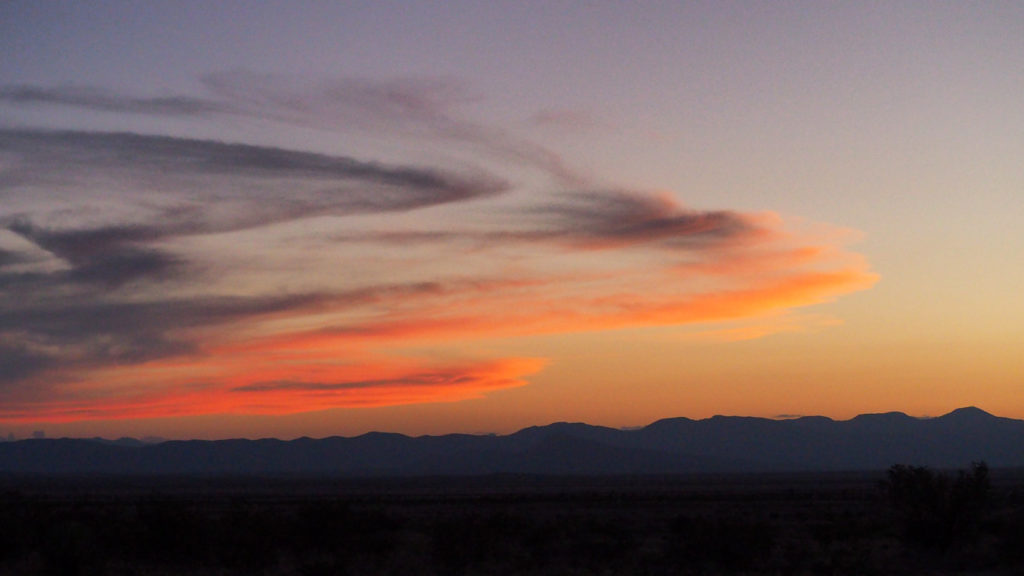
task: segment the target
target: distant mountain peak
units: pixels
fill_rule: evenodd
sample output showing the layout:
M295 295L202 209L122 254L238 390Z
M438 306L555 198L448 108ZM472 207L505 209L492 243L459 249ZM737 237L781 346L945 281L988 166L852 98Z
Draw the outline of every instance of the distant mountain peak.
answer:
M392 432L375 431L371 431L356 437L356 438L386 440L398 440L411 438L404 434Z
M669 418L663 418L644 426L639 427L640 430L651 428L655 428L683 424L687 424L696 422L698 421L687 417L673 417Z
M997 417L981 409L973 406L969 406L956 409L939 418L945 420L972 421L989 421Z
M754 472L794 472L836 470L883 470L896 463L952 468L983 459L994 467L1024 467L1024 420L998 417L976 407L963 407L937 418L915 418L901 412L861 415L847 422L821 417L801 417L791 421L722 415L700 420L677 418L660 420L639 430L625 431L577 422L562 422L524 429L509 435L457 435L412 437L397 433L374 432L351 438L337 436L323 439L177 441L149 444L134 440L39 439L0 443L0 473L76 475L104 474L243 475L286 474L372 476L405 475L452 475L509 473L544 474L650 474Z
M832 424L836 422L833 419L825 416L800 416L800 417L785 419L776 419L782 421L787 421L802 424Z
M910 416L903 412L895 411L880 413L871 413L856 415L851 421L857 422L874 421L912 421L917 419Z
M515 432L512 436L528 437L538 435L547 435L555 433L561 433L598 434L608 432L616 432L616 429L603 426L592 425L582 422L566 422L562 421L552 423L545 425L527 427Z

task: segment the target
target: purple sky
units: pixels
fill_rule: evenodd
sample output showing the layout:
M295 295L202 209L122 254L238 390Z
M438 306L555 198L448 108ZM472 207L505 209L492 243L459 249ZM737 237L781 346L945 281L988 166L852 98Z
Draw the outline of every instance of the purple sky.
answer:
M518 2L374 3L14 2L0 4L0 345L0 428L21 435L45 427L50 435L277 436L352 434L377 428L412 433L504 431L558 419L628 427L668 416L822 414L838 418L877 410L939 415L964 404L1022 418L1024 258L1024 8L1018 3L620 3Z

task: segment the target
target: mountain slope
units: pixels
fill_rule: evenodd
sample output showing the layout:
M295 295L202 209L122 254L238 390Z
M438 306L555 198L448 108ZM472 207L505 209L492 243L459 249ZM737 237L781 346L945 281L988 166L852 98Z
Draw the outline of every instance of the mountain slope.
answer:
M884 469L899 462L940 468L964 466L975 460L986 460L991 467L1024 467L1024 421L997 417L976 408L961 408L939 418L917 419L898 412L862 415L843 422L815 416L788 420L718 416L700 421L683 418L664 419L637 430L621 430L578 423L563 423L527 428L508 436L458 435L409 437L400 434L372 433L350 438L275 440L170 441L152 444L121 439L115 442L92 439L38 439L0 443L0 473L63 475L83 474L172 475L345 475L349 476L468 475L507 473L566 475L816 471Z

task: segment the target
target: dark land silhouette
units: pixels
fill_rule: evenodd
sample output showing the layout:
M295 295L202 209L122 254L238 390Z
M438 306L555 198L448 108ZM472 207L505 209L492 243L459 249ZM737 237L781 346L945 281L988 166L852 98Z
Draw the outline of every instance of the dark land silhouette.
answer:
M899 413L862 416L844 422L815 417L780 421L754 418L668 419L631 431L568 423L529 428L507 436L459 435L420 437L375 433L352 438L148 442L135 440L35 439L0 444L0 575L355 574L493 575L614 574L1024 574L1024 421L1000 418L970 407L934 419L915 419Z
M371 574L417 575L688 574L1020 574L1024 567L1024 472L988 468L979 462L957 472L907 465L869 473L744 474L669 476L548 476L514 475L398 478L273 478L98 476L0 477L0 575L185 575L261 574L266 575Z
M956 468L980 459L997 468L1024 467L1024 421L994 416L977 408L961 408L938 418L918 419L898 412L864 415L840 422L822 417L806 417L787 420L718 416L703 420L676 418L662 420L632 431L575 423L563 423L527 428L510 435L453 435L415 437L375 432L355 437L245 440L142 442L135 440L37 439L0 443L0 473L89 475L259 475L406 476L511 474L586 475L736 473L883 470L894 464L906 463L937 468Z

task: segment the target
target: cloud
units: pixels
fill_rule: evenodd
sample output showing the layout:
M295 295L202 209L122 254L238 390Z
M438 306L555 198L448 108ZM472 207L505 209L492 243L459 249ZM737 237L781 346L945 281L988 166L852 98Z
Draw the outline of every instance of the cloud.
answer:
M427 365L413 366L394 360L350 366L335 370L333 375L339 379L328 383L313 381L255 381L249 384L228 386L197 383L181 385L183 375L174 370L174 365L166 365L164 374L152 373L156 379L147 387L133 387L115 394L65 393L42 401L31 399L0 404L0 419L11 422L44 420L56 422L95 419L162 417L182 415L239 413L252 414L285 414L337 408L384 406L431 402L453 402L479 397L489 392L526 385L526 377L543 368L544 361L536 358L506 358L498 360L469 362L432 367ZM215 373L224 366L201 366L199 373ZM361 379L355 375L370 373L386 376L375 380ZM177 383L167 383L168 372ZM256 378L259 371L254 369L248 376ZM332 375L320 370L316 376ZM253 368L263 367L258 361ZM79 387L88 390L90 385Z
M503 193L507 186L502 180L482 174L457 174L441 170L385 165L342 157L218 142L116 133L54 132L0 130L0 153L6 157L4 175L15 175L1 191L0 231L7 231L7 239L0 237L0 288L17 294L47 289L54 293L83 284L110 289L133 283L173 280L195 281L201 271L169 247L179 238L249 230L320 216L347 216L399 212L479 199ZM23 240L19 245L10 244L12 235ZM26 262L38 263L35 267L14 266Z
M66 282L93 284L109 289L118 287L135 280L173 275L182 263L172 255L153 249L141 247L139 243L159 237L157 231L139 226L116 226L85 230L51 230L40 228L26 220L15 218L7 222L7 230L17 234L69 265L69 270L61 275Z
M73 86L57 87L43 87L27 85L0 86L0 101L15 104L37 104L67 106L105 112L129 113L178 116L199 116L227 111L215 102L199 98L180 96L146 98L128 97L111 93L92 87Z
M52 362L50 358L43 354L33 352L25 343L17 342L0 342L0 374L3 374L5 382L21 382L50 366Z
M207 96L174 95L151 97L127 96L96 87L76 86L49 87L25 85L0 86L0 102L12 105L46 105L71 107L95 111L156 116L205 118L211 116L239 117L338 132L356 131L377 135L385 133L456 145L542 171L563 184L580 184L586 179L568 167L559 155L540 145L514 136L505 131L473 121L456 112L456 108L476 100L463 83L451 78L435 77L380 79L351 77L311 83L286 76L237 70L206 75L200 80L208 92Z
M5 347L5 356L11 362L7 369L0 372L0 395L5 387L27 380L39 381L55 374L67 374L71 371L116 366L133 366L163 358L188 356L199 353L203 345L189 331L249 320L272 317L276 314L314 308L323 297L312 295L240 298L199 297L176 299L169 295L161 300L134 302L129 298L115 300L101 294L71 292L58 285L51 287L43 286L36 296L28 295L18 301L4 300L0 310L0 345Z
M574 192L551 204L538 209L538 213L546 219L553 220L552 233L590 247L597 248L647 243L719 243L744 237L759 227L735 213L724 211L701 211L685 209L670 195L643 194L626 191L598 191L588 193Z
M575 176L544 148L463 118L456 109L473 97L459 84L435 79L390 81L348 80L296 86L271 77L241 73L207 78L208 96L137 98L84 89L0 88L0 102L71 106L113 113L192 117L220 115L398 134L427 139L441 148L469 147L506 164L502 172L394 164L266 146L129 133L0 129L0 420L114 418L207 413L285 413L329 408L459 400L522 384L544 365L543 350L532 359L502 353L505 339L642 327L703 325L712 338L735 339L801 329L803 320L757 322L870 287L877 279L864 258L846 249L854 235L830 226L806 226L773 214L689 208L670 193L595 186ZM545 170L557 185L553 191L515 189L504 175L526 167ZM485 339L492 355L481 358L466 352Z
M750 240L759 235L772 233L771 228L748 216L729 211L702 211L685 208L669 194L655 194L624 190L607 189L601 190L554 192L542 200L513 211L516 221L505 223L507 227L487 230L450 230L382 231L334 236L338 241L349 242L437 243L442 242L481 245L528 243L542 243L549 246L563 244L570 248L592 250L627 248L631 245L653 247L661 246L667 249L700 246L704 248L721 247Z
M385 400L385 405L394 402L395 397L412 396L419 399L428 398L452 400L479 396L486 391L524 385L523 376L536 372L543 366L544 361L532 358L507 358L501 360L440 367L424 372L401 372L388 378L354 379L327 382L287 380L259 381L234 387L231 391L237 394L257 396L268 394L285 397L291 403L304 407L312 400L321 405L337 406L373 404L377 400ZM394 368L378 367L372 369L377 373L394 372Z
M5 172L11 182L4 188L60 187L46 198L98 202L120 192L130 200L147 201L163 209L157 214L166 231L187 233L243 228L323 213L344 214L401 211L498 194L507 188L505 181L483 174L456 174L442 170L386 165L343 157L248 145L123 133L63 132L0 130L0 153L10 157ZM231 210L204 211L212 201L226 206ZM0 190L0 198L16 195Z
M446 402L477 398L490 391L526 385L525 377L539 371L546 362L533 358L506 358L500 360L442 367L424 372L400 373L388 378L365 379L327 382L285 381L258 382L231 389L234 394L249 398L249 402L267 405L268 399L273 401L271 412L282 413L281 404L290 407L285 411L298 412L307 410L310 405L325 407L342 407L387 405L426 402ZM393 371L382 366L374 368L377 373L387 373Z
M18 264L21 264L32 261L32 258L24 254L11 250L0 249L0 270L6 267L12 267Z
M523 200L519 208L479 210L483 222L446 219L444 231L431 227L432 219L397 218L418 206L455 209L469 199L487 204L502 187L467 184L438 170L407 178L411 170L269 149L127 135L6 133L6 150L17 152L28 167L20 183L3 191L20 212L0 217L9 237L20 239L19 249L4 248L10 263L49 254L49 268L0 272L0 338L6 357L0 389L10 415L31 413L46 398L64 399L60 413L112 417L147 410L184 410L196 391L179 389L181 380L210 382L203 405L223 410L292 410L471 397L483 390L520 384L524 367L496 379L428 369L433 360L420 357L396 376L386 376L390 350L420 343L444 345L475 340L743 319L818 303L870 286L874 279L863 260L827 240L789 231L776 216L687 209L669 195L620 190L570 191ZM120 197L117 205L142 197L144 202L105 225L84 205L103 199L112 187ZM258 264L242 266L235 259L239 242L260 242L242 252L263 254ZM345 193L350 180L371 188L387 182L389 194L369 199L362 188ZM303 196L309 181L335 183L319 198ZM57 208L38 199L43 188L71 203ZM101 174L109 186L94 197L88 191ZM272 224L298 223L283 237ZM333 268L342 272L316 281L306 279ZM243 395L279 398L270 403ZM92 393L78 396L83 381ZM325 213L344 218L322 222Z
M135 365L164 357L195 353L202 346L182 333L200 326L213 326L299 308L328 298L310 292L280 296L257 294L244 297L204 293L175 297L175 290L194 292L215 273L174 249L181 239L243 231L323 215L345 216L398 212L491 196L505 190L502 181L479 175L463 176L441 171L363 162L347 158L217 142L126 134L0 130L0 154L6 155L5 175L17 174L2 191L0 254L0 342L7 342L0 387L50 374L108 365ZM336 306L353 294L331 294Z

